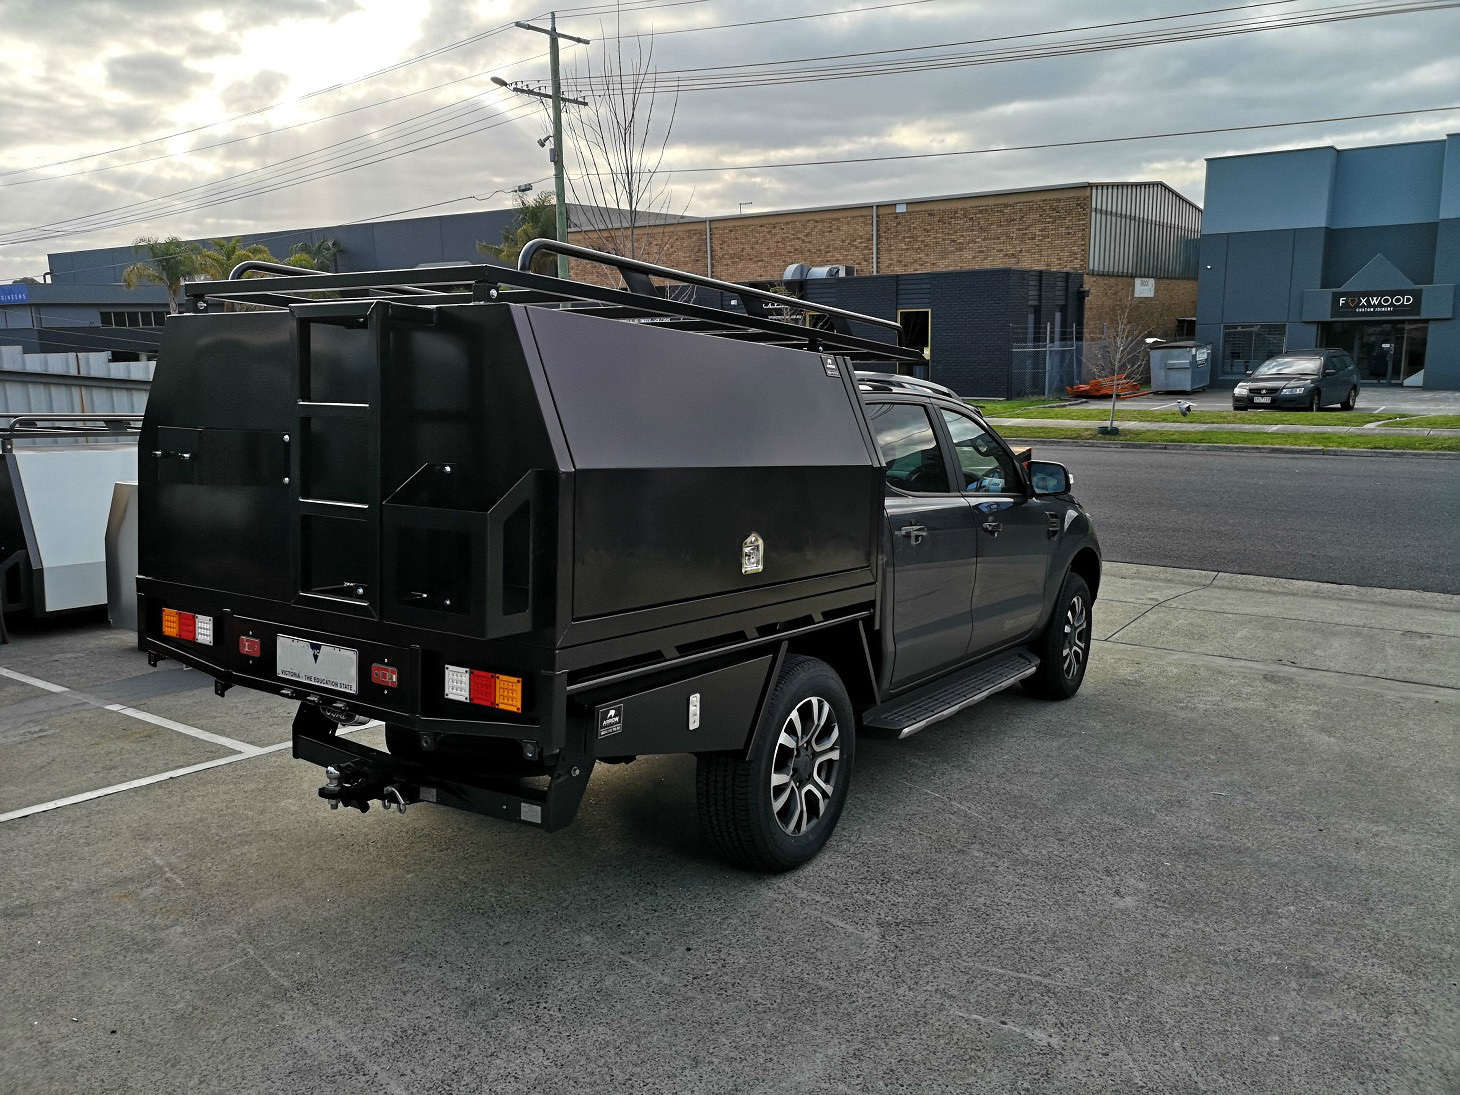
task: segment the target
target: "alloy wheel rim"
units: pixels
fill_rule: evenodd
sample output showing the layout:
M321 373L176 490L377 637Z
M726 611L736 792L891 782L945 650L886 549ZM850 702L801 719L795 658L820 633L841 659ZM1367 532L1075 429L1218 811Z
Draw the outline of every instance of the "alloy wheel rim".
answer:
M780 730L771 767L770 783L772 810L781 829L790 836L802 836L822 820L831 804L841 763L840 730L832 705L819 695L803 699L791 712Z
M1070 602L1066 615L1062 648L1062 665L1064 676L1072 680L1078 675L1085 663L1088 653L1089 629L1089 619L1083 596L1076 595Z

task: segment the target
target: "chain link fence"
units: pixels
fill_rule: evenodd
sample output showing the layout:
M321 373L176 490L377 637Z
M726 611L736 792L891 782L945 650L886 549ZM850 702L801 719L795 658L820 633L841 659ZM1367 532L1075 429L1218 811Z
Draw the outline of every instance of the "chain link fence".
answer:
M1064 397L1067 388L1081 382L1086 351L1084 342L1052 340L1030 344L1016 344L1011 347L1011 367L1009 398Z

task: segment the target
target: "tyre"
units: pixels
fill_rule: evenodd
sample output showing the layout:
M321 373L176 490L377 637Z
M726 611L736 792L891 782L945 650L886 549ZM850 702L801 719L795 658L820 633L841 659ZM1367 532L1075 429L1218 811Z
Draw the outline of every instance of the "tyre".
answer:
M1357 387L1351 387L1345 399L1341 404L1341 409L1345 411L1352 411L1356 404L1359 393Z
M1032 646L1032 651L1040 657L1039 669L1023 682L1024 690L1031 695L1048 700L1062 700L1070 698L1079 690L1087 667L1093 619L1093 604L1087 583L1077 574L1071 572L1066 575L1052 616L1047 626Z
M1321 392L1316 388L1311 395L1309 405L1307 409L1312 413L1316 413L1320 411L1322 406L1321 397Z
M741 752L701 754L698 758L696 786L701 826L717 851L732 863L755 870L775 872L793 869L814 857L825 844L837 824L848 793L854 753L854 714L843 683L830 665L815 659L789 655L764 706L749 759Z

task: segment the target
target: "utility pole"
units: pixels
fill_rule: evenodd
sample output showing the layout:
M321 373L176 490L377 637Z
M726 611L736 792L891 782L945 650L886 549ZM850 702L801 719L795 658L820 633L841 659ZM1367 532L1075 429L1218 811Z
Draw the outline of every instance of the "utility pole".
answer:
M564 151L562 131L562 105L565 100L561 93L559 46L560 37L585 46L590 44L589 40L557 31L555 11L550 14L550 28L546 29L521 21L514 22L515 27L549 36L550 42L551 95L512 83L498 77L492 77L492 81L516 93L528 95L551 101L551 110L553 127L551 161L554 166L556 217L556 240L567 243L568 224L564 167ZM558 277L568 278L568 258L560 254L557 258ZM569 98L567 102L581 106L589 105L584 100Z

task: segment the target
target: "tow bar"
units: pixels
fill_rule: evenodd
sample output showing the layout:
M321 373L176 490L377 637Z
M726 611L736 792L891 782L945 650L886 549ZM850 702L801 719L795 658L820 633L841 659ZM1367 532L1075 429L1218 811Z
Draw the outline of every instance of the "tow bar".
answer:
M400 782L386 782L389 777L378 774L367 761L350 761L339 767L331 765L326 768L327 783L317 791L319 796L327 801L333 811L342 805L355 808L364 813L369 812L371 800L380 800L384 810L389 811L394 807L403 815L407 805L420 800L420 787Z

